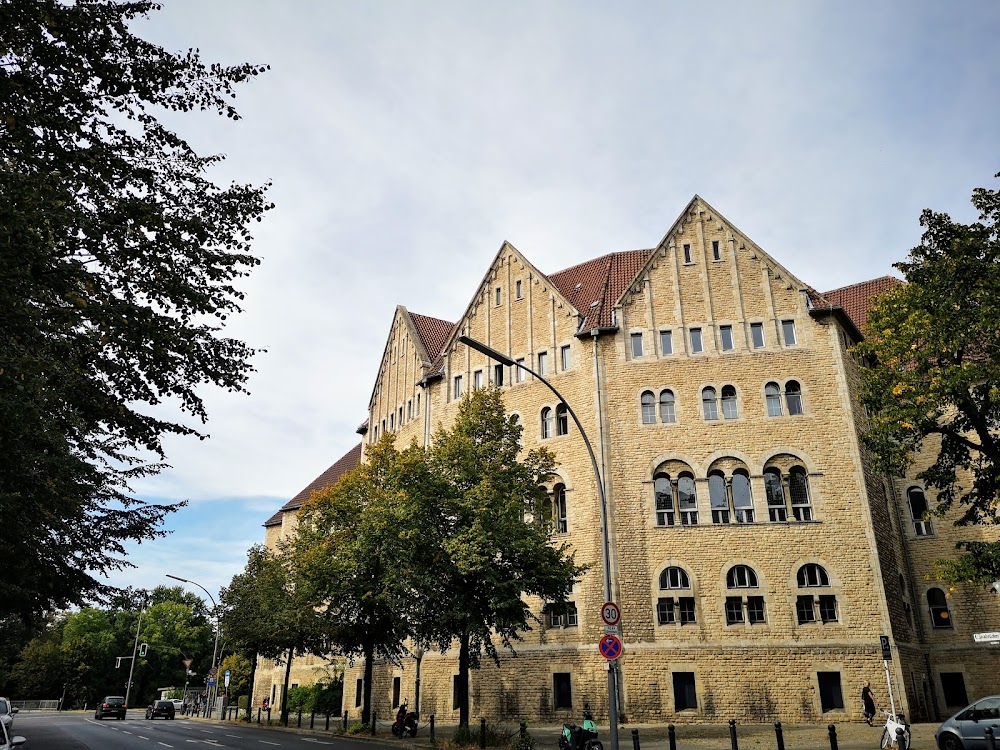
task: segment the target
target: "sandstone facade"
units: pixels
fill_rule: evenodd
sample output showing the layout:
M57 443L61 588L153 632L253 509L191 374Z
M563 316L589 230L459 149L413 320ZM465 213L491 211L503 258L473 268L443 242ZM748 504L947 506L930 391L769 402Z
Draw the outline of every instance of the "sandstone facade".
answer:
M451 423L463 392L491 382L503 387L508 410L520 415L526 448L546 445L560 462L552 486L557 541L569 541L581 562L594 564L573 592L576 615L552 621L535 603L541 622L499 666L487 662L470 678L471 714L492 719L577 720L585 703L606 720L608 671L596 645L604 633L601 510L594 472L579 431L548 387L532 375L497 363L456 341L464 333L545 376L573 408L595 448L608 502L612 596L621 608L620 713L632 721L859 721L861 685L868 679L887 706L880 635L891 644L890 677L897 705L912 720L935 719L996 687L997 651L973 642L973 632L1000 629L1000 598L933 580L933 560L953 555L957 539L997 537L989 528L955 530L948 519L923 520L919 483L873 473L859 443L858 364L849 352L872 295L886 279L822 295L795 276L696 195L655 248L608 255L548 276L509 244L503 244L461 319L454 324L396 308L359 446L324 474L327 483L362 459L364 448L390 430L401 444L430 441L434 428ZM389 717L400 698L414 698L420 680L420 712L453 721L456 651L376 666L373 693L378 716ZM295 657L292 684L308 684L340 668L345 674L344 710L359 712L362 665ZM322 476L265 523L267 544L273 545L294 527L295 512ZM259 670L254 699L280 701L283 667Z

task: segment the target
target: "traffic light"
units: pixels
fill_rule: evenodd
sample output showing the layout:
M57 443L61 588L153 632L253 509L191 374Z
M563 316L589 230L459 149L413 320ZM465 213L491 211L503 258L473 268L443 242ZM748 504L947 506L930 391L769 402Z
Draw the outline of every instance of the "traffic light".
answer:
M146 657L148 646L148 642L140 644L138 655L143 658Z

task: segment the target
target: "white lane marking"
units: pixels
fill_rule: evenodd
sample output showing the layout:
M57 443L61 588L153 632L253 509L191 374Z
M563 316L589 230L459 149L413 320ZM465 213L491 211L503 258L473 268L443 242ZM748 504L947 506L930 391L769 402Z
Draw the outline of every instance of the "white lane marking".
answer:
M335 743L312 738L303 738L303 742L311 742L317 744L328 745L332 745Z
M264 744L276 746L280 746L280 743L271 742L262 740L258 741Z
M163 742L158 742L159 745L166 747L172 748L174 746Z
M138 738L144 740L149 740L149 738L144 736L138 735L137 736Z
M239 738L242 736L236 735L228 734L224 736L235 738Z

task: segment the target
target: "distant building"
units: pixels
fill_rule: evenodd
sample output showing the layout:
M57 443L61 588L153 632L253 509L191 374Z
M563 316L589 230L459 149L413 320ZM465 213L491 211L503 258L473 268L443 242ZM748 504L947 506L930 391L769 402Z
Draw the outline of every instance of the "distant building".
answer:
M611 253L554 274L544 274L516 249L504 242L459 321L452 323L396 308L360 443L266 522L266 542L272 546L293 528L296 511L309 495L363 460L364 449L386 432L427 443L435 426L450 423L465 391L491 383L502 386L508 407L523 423L525 448L546 445L558 455L558 475L550 485L556 536L594 566L573 592L569 614L546 614L540 601L534 609L542 620L499 668L486 660L469 684L472 716L550 721L578 718L584 704L607 717L607 674L596 644L604 633L599 499L590 463L577 430L549 390L521 370L502 366L456 341L462 333L487 344L549 378L577 412L599 456L609 504L614 597L622 609L621 713L631 721L719 720L803 722L861 720L860 689L868 679L886 703L880 635L889 637L895 700L911 720L936 719L986 692L995 692L999 658L991 648L973 643L973 633L1000 626L1000 605L993 594L960 587L952 591L933 577L932 561L952 555L958 538L998 538L990 527L955 530L948 519L924 519L930 499L915 480L877 475L870 467L857 436L865 417L857 399L859 367L848 348L860 338L871 297L900 281L887 277L824 293L812 289L696 195L653 249ZM457 654L431 652L400 666L378 663L373 694L378 715L387 717L403 697L414 697L417 668L422 668L420 711L448 722L455 710ZM284 669L262 667L257 674L255 701L279 699ZM360 709L362 664L346 668L344 708L353 714ZM295 660L293 682L311 683L327 664L314 656Z

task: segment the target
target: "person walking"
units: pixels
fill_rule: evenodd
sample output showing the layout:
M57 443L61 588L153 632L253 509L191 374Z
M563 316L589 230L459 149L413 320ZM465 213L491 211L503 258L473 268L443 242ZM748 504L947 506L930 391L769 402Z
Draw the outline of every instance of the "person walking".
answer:
M873 726L873 719L876 714L878 706L874 695L871 689L871 685L870 681L866 681L862 690L861 695L864 707L864 713L866 722L869 726Z

